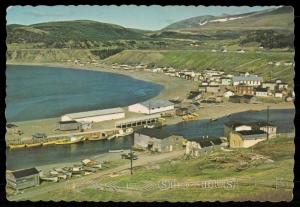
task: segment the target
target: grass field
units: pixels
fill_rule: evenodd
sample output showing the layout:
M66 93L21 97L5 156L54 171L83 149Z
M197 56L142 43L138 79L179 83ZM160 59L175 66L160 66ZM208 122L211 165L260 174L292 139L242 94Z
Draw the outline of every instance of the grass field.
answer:
M131 64L136 64L140 63L149 64L154 64L158 66L171 66L182 69L192 69L196 71L200 71L209 68L213 68L230 72L246 72L244 71L252 72L263 75L268 80L270 76L272 79L281 78L290 83L292 82L294 74L292 66L284 66L283 62L293 62L294 54L291 52L263 52L259 53L253 52L249 52L240 54L232 51L226 53L206 51L194 50L152 51L131 50L129 51L124 51L108 58L106 62L110 63ZM268 64L269 61L276 62L281 62L281 65L277 66Z
M128 173L115 177L105 177L99 181L95 180L95 184L84 188L79 188L68 186L58 192L48 192L32 199L33 200L74 200L81 201L85 200L98 201L169 201L173 202L180 201L213 201L218 200L222 201L233 200L269 200L273 201L288 200L292 200L294 153L294 140L290 138L278 138L268 141L261 142L251 149L243 149L227 152L220 150L216 150L199 158L191 160L186 160L181 157L179 158L138 168L134 169L134 176ZM264 159L252 159L253 156L263 155ZM106 188L100 187L100 184L105 184Z

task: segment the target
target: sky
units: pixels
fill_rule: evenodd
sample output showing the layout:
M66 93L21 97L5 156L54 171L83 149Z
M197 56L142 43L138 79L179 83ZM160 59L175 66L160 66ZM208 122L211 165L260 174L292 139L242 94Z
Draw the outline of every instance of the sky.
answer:
M237 14L267 9L276 7L259 6L249 7L245 6L239 7L233 6L229 7L215 6L211 6L207 7L203 6L156 6L136 6L132 5L126 6L92 6L82 5L80 6L35 6L37 7L29 6L14 6L7 8L7 24L20 24L27 25L44 22L70 20L92 20L101 22L117 24L129 28L133 28L149 30L158 30L163 28L172 23L188 18L197 16L210 15Z

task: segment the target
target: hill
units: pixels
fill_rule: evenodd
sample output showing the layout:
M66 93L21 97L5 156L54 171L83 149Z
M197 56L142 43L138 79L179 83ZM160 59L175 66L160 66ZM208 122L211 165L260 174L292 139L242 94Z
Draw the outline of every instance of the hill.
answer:
M283 30L288 29L289 31L293 30L294 22L293 23L294 15L293 7L287 7L282 7L255 12L247 13L236 15L214 16L200 16L191 18L174 23L164 28L163 31L168 30L194 31L213 30L251 30L255 29L256 30L260 29L267 30L265 29Z
M104 60L110 64L116 63L123 64L131 64L133 65L143 63L141 64L155 65L159 67L170 66L181 69L188 69L196 71L201 71L210 68L221 70L232 73L245 72L247 71L262 75L266 79L272 78L273 79L280 78L292 85L294 75L292 66L285 66L283 62L293 62L294 54L291 52L267 52L267 51L259 53L251 51L241 54L237 53L234 51L228 51L227 53L198 50L149 50L145 51L139 50L125 50ZM280 66L269 65L268 63L273 61L274 62L281 62Z
M141 39L145 38L141 30L129 29L118 25L103 23L87 20L78 20L72 21L51 22L29 25L30 26L20 25L7 25L7 44L16 43L23 44L38 43L45 44L45 47L49 47L53 46L57 48L68 47L73 47L80 46L84 47L88 46L95 47L99 46L99 41L104 41L120 39Z

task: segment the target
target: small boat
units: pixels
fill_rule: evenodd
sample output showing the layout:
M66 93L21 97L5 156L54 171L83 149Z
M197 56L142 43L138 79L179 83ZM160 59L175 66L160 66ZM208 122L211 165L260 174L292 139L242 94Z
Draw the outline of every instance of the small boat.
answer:
M45 141L47 142L43 142L42 145L45 146L49 145L56 144L57 141Z
M25 144L25 146L29 148L32 147L37 147L43 145L40 143L32 143L28 144Z
M110 153L116 153L123 152L125 150L121 149L119 150L109 150Z
M56 141L55 144L59 145L70 144L78 143L83 141L83 136L78 137L74 136L70 136L72 137L69 137L66 139Z
M156 126L154 125L144 125L144 128L154 128Z
M8 145L10 149L24 148L25 146L25 144L12 144Z
M132 134L134 130L132 129L134 128L128 128L124 131L123 129L118 130L120 131L114 136L119 137L126 136Z
M210 120L211 122L219 120L216 118L211 118Z
M108 136L108 138L106 139L110 140L116 137L115 133L114 135Z
M98 137L92 136L90 137L88 137L87 140L92 141L96 140L100 140L103 138L100 136L96 136Z
M41 180L47 181L58 182L59 178L58 180L58 177L40 177Z

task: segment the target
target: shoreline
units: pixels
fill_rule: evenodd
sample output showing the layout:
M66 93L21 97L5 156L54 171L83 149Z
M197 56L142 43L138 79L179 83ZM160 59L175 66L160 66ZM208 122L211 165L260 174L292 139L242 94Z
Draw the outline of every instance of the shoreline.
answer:
M29 65L51 67L59 67L77 70L86 70L112 73L124 75L140 80L162 85L164 87L158 95L150 99L169 99L177 97L183 99L188 91L192 90L198 83L173 77L166 76L158 73L154 73L143 71L130 71L132 72L109 69L109 66L105 65L101 66L85 67L77 67L60 64L21 64L24 65ZM226 103L226 102L219 105L203 104L204 108L200 108L195 111L200 116L193 120L217 119L224 117L230 114L248 111L251 110L263 110L270 106L270 109L295 109L294 103L288 102L284 102L276 104L274 103L247 104L237 103ZM22 128L26 129L25 132L24 137L15 137L22 140L28 138L31 134L35 132L37 127L46 133L53 133L53 127L60 118L61 117L51 117L53 118L48 118L32 120L13 122ZM166 124L170 125L179 123L183 121L181 117L175 117L171 119L166 118ZM108 122L103 122L100 127L111 127L112 123ZM126 113L126 118L139 116L138 115L131 113ZM8 140L13 137L7 136ZM12 65L21 65L19 64L9 64ZM96 129L98 127L95 123Z

